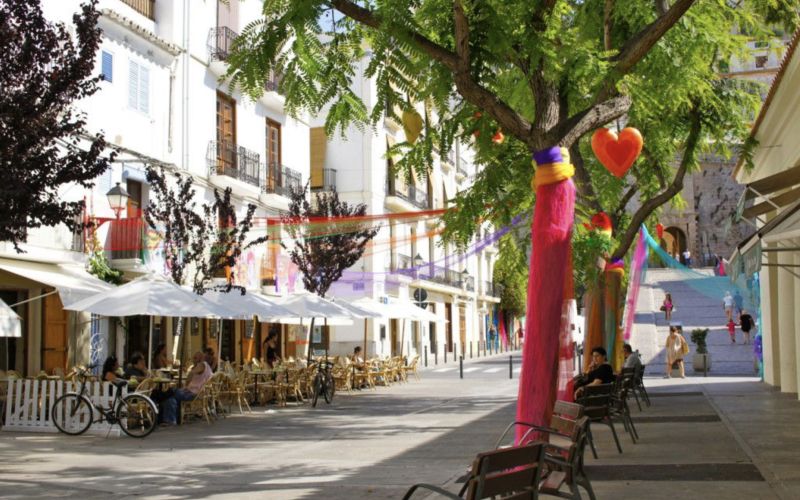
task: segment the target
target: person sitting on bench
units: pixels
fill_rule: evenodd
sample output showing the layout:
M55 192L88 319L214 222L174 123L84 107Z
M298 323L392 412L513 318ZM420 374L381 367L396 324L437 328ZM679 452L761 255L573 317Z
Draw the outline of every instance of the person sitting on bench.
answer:
M597 385L611 383L616 379L612 367L607 361L607 351L602 347L595 347L592 351L592 361L587 368L586 372L575 381L575 391L574 396L576 400L582 395L584 386L591 385Z

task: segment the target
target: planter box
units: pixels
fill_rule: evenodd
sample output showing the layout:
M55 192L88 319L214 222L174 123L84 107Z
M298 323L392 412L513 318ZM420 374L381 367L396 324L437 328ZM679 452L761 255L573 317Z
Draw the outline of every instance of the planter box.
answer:
M701 372L710 371L712 365L710 352L705 354L693 354L693 368L695 372Z

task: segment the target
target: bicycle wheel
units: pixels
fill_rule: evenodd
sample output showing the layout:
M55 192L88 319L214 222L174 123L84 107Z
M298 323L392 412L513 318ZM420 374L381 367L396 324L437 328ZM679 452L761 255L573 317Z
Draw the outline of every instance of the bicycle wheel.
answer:
M157 411L152 401L144 395L138 394L131 394L124 397L118 406L116 414L117 422L123 431L128 435L132 437L141 438L145 437L151 433L155 427L157 422Z
M323 384L321 375L318 373L314 380L312 390L312 407L316 407L319 396L322 391L322 386Z
M60 432L70 435L79 435L83 433L91 426L93 419L93 411L91 403L88 399L77 394L64 394L56 400L51 409L51 419Z
M324 396L325 400L328 404L332 403L335 391L335 382L332 376L328 375L325 380L326 381L325 386Z

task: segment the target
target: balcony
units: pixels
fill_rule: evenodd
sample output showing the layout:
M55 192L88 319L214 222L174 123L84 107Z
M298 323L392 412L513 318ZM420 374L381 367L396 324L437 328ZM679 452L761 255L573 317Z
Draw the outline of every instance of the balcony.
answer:
M462 181L464 181L468 176L468 174L465 168L460 164L456 167L456 174L457 180Z
M410 271L413 266L412 258L410 256L401 254L396 254L396 262L395 271Z
M155 0L120 0L127 5L140 14L141 14L151 20L155 20Z
M210 141L207 152L207 159L209 170L209 178L219 181L227 187L230 185L225 180L234 179L258 189L261 185L260 158L259 154L226 141ZM235 184L229 186L235 187Z
M231 53L234 41L238 37L238 33L224 26L210 29L207 43L209 54L209 68L220 77L227 72L227 60Z
M276 194L284 197L289 198L293 189L298 190L302 189L301 182L301 174L293 169L277 164L273 164L265 166L266 176L266 181L263 187L263 193Z
M462 288L462 284L464 284L463 273L442 266L438 266L431 264L425 265L417 270L413 270L411 258L406 256L398 255L398 258L405 257L408 261L408 265L405 269L401 267L401 261L399 258L397 269L392 272L421 280L425 280L455 288Z
M311 187L311 191L333 191L336 187L336 175L337 171L335 169L323 168L322 170L318 169L312 172Z
M501 297L503 289L502 285L496 284L489 281L485 281L484 286L483 295L487 296L496 297Z
M145 249L145 232L147 225L144 219L140 217L133 217L109 221L110 225L104 247L108 258L113 267L125 271L142 271L143 253Z
M391 197L396 197L411 205L415 208L424 209L428 208L429 204L428 195L427 191L420 189L413 185L408 185L400 187L395 184L394 179L390 179L386 192L387 197L386 204L391 206L391 208L396 208L405 211L408 207L396 203Z

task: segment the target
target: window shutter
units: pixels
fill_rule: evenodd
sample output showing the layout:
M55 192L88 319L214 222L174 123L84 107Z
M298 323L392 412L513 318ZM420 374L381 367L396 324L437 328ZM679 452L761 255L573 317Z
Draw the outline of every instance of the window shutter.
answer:
M102 50L101 65L102 77L104 81L113 82L113 57L111 53Z
M149 113L149 68L140 65L139 72L140 81L139 79L139 110L144 113Z
M133 61L130 61L129 70L129 107L134 109L138 109L138 105L139 93L138 89L139 85L139 68L138 64Z

